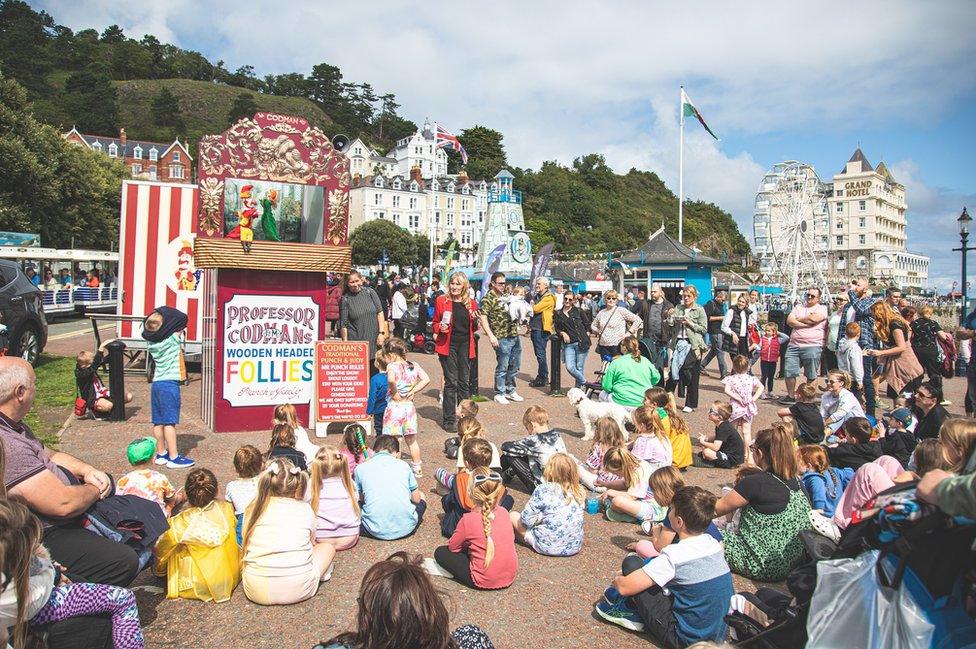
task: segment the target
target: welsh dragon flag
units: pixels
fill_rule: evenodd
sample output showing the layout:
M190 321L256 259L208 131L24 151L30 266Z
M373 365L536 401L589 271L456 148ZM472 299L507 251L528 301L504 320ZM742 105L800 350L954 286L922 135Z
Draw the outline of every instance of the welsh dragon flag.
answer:
M720 140L706 123L701 114L682 88L681 90L682 112L684 117L690 117L694 116L708 133L716 140Z

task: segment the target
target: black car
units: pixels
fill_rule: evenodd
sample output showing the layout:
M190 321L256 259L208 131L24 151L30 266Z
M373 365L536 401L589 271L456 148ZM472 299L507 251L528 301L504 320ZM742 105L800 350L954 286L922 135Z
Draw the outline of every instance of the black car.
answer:
M0 323L6 328L0 335L0 341L7 350L8 355L20 356L34 365L46 344L48 333L48 326L43 310L43 297L41 291L27 277L15 261L0 259Z

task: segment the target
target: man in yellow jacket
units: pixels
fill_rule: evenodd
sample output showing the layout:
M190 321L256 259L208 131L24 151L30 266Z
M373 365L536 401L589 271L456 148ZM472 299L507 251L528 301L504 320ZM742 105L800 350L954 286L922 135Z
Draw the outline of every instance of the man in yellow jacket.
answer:
M549 382L549 371L546 354L546 347L548 339L554 331L553 322L556 302L555 297L549 290L549 279L540 276L535 283L535 297L533 307L534 314L530 322L530 335L538 365L537 377L529 385L533 387L541 387Z

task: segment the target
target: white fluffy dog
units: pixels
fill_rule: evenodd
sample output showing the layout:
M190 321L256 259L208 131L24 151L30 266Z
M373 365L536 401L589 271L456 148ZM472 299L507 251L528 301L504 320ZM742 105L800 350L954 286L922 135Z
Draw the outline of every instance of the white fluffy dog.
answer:
M585 393L580 388L572 388L567 393L568 400L577 410L578 415L582 421L584 434L582 440L586 441L592 439L595 433L594 426L595 422L602 417L609 416L616 420L623 434L625 442L629 436L624 424L630 420L630 413L625 407L611 402L594 401L586 397Z

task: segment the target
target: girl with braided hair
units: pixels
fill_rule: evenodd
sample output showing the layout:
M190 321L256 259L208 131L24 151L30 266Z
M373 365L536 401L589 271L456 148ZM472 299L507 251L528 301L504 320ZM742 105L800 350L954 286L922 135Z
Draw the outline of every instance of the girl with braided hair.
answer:
M509 587L514 581L518 566L515 545L514 531L509 521L508 512L498 503L504 492L501 475L485 466L474 470L469 487L469 496L477 508L462 517L447 545L438 547L434 554L434 572L442 576L450 577L471 588L480 589L499 589Z
M168 531L157 541L155 574L167 576L167 598L179 598L221 602L229 600L240 579L240 558L236 535L236 518L233 505L225 501L217 500L218 480L210 469L200 468L189 472L184 486L188 507L170 519Z

